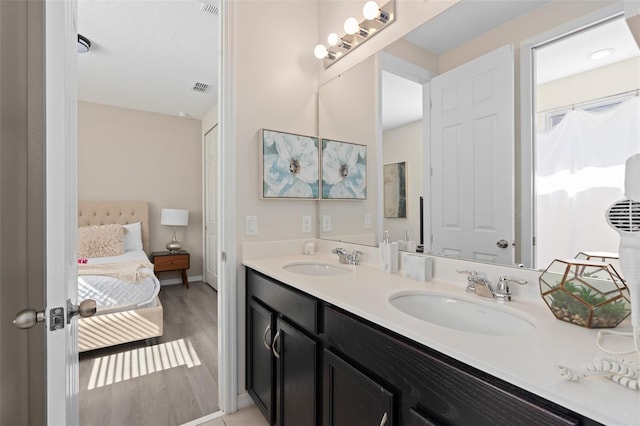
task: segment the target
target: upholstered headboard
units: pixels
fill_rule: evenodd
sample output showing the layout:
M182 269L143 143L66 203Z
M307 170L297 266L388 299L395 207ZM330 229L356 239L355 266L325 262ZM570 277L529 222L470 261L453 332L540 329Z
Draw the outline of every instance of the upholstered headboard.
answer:
M120 224L124 225L137 222L141 222L142 243L144 251L148 254L150 245L149 232L149 207L147 202L131 201L80 201L78 204L78 226L104 225L107 224Z

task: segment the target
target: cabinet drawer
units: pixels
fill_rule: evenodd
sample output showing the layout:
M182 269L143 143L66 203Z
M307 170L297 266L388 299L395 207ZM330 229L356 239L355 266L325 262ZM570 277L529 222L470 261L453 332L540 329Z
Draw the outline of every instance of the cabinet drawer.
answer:
M190 266L189 255L185 254L178 254L175 255L158 256L154 258L154 269L156 272L189 269Z
M434 424L471 424L475 426L486 425L579 425L578 416L541 398L427 348L393 336L387 331L327 306L324 313L324 330L327 344L349 357L358 360L358 364L399 389L403 397L400 424L429 424L425 419ZM410 413L411 407L420 407L422 422L417 418L415 409Z
M248 301L252 297L257 298L272 309L313 334L318 334L318 301L283 285L255 271L247 268L247 297Z

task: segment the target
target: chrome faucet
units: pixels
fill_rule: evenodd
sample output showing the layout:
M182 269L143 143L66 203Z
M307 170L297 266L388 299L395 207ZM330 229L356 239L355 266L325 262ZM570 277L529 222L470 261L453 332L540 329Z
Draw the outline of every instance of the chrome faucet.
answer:
M512 301L512 295L508 283L512 282L522 285L526 284L528 281L506 276L500 276L497 288L494 290L491 282L486 278L480 275L475 271L458 269L456 272L468 274L466 291L470 292L482 297L491 298L498 301Z
M337 254L339 258L341 263L354 265L355 266L359 264L361 257L363 253L357 250L353 250L350 254L345 249L341 248L335 248L330 251L334 254Z

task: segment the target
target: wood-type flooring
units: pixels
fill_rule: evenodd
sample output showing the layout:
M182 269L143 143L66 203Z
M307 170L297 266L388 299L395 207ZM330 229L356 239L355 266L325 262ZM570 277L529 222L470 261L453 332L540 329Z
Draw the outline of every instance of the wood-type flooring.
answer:
M79 369L80 397L80 426L118 426L179 425L218 411L217 314L217 292L204 282L191 282L189 290L180 285L163 286L159 293L164 313L163 336L158 338L157 347L148 349L150 342L142 341L81 353ZM140 354L140 363L134 367L130 360L137 359ZM104 363L104 369L94 368L96 362Z

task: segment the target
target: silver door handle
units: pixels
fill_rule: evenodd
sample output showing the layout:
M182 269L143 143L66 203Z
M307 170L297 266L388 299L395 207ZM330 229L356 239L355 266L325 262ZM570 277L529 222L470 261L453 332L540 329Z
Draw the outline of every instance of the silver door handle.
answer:
M388 415L386 411L381 419L380 426L385 426L387 422L388 418Z
M267 350L271 350L271 345L266 341L267 335L270 330L270 323L265 329L263 336L263 343L265 347Z
M23 329L28 329L32 327L37 323L46 321L46 311L37 311L33 309L22 309L16 316L13 322L16 327ZM66 323L69 324L72 318L77 315L84 317L88 317L94 315L97 309L95 300L87 299L77 305L72 304L70 300L67 300L67 316ZM52 331L63 329L65 324L64 311L63 307L57 307L49 310L49 329Z
M18 328L23 329L28 329L34 326L38 322L44 322L46 318L46 314L44 310L42 311L37 311L34 309L24 309L16 314L13 324Z
M501 239L496 243L497 247L498 247L503 249L508 247L509 245L508 241L504 239Z
M277 351L277 340L279 339L280 335L280 331L279 329L273 339L272 346L272 352L274 356L278 359L280 358L280 354Z
M73 305L69 299L67 305L67 324L69 324L72 318L77 315L84 318L92 316L96 313L97 309L96 301L91 299L86 299L78 305Z

